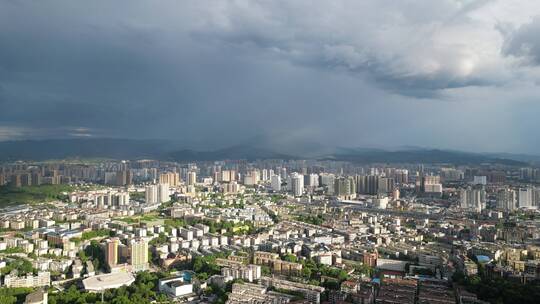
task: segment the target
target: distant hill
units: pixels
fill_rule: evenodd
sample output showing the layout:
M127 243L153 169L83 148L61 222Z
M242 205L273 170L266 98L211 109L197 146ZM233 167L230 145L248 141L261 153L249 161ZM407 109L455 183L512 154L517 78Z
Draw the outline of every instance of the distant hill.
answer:
M52 159L81 158L139 159L144 158L179 161L202 161L232 159L245 159L249 160L262 159L290 159L294 157L285 154L272 152L264 149L247 146L236 146L210 151L198 151L190 149L182 149L180 144L172 141L160 140L107 139L53 139L49 140L33 140L0 142L0 161L32 160L39 161Z
M235 159L255 160L260 159L318 159L347 161L359 163L437 163L470 164L492 163L518 166L522 166L535 159L534 156L528 156L508 154L487 154L445 150L416 148L405 148L394 151L378 149L354 148L331 148L325 147L317 150L315 145L310 145L307 153L291 145L284 153L271 145L263 145L253 143L206 151L192 149L178 142L162 140L108 139L61 139L14 141L0 142L0 161L33 160L37 161L53 159L82 158L138 159L147 158L176 161L205 161Z
M296 157L263 149L245 146L235 146L227 148L211 151L202 151L184 150L173 152L168 154L169 158L176 161L201 161L241 159L251 160L262 159L294 159Z
M395 151L389 151L377 149L348 149L339 151L335 154L322 158L361 163L442 163L446 163L462 165L467 164L474 164L491 163L514 166L526 165L525 162L508 158L503 158L482 154L457 151L430 149L411 149Z
M0 160L6 161L27 160L37 160L60 159L76 157L85 158L101 158L124 159L131 159L147 157L152 158L159 158L166 154L175 148L168 141L151 140L111 139L52 139L50 140L33 140L0 142Z

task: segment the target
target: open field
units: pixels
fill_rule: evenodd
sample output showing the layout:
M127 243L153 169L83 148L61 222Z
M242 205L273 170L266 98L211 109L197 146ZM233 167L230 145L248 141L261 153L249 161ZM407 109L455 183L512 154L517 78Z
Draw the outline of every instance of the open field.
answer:
M4 186L0 187L0 206L6 206L18 204L31 204L51 201L65 199L68 193L74 190L76 186L66 185L42 185L38 186L16 187Z

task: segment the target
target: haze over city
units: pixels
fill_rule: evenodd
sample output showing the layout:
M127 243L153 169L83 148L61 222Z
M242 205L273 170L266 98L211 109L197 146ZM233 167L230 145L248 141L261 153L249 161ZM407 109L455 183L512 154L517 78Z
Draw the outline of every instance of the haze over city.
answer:
M480 152L504 152L538 154L540 141L534 139L539 128L540 3L533 1L418 0L412 1L125 1L0 1L0 140L79 138L167 139L185 143L185 148L221 148L257 140L284 145L315 143L326 146L391 148L413 146Z
M540 0L193 0L176 1L110 0L0 0L0 304L537 304L540 297L540 91Z

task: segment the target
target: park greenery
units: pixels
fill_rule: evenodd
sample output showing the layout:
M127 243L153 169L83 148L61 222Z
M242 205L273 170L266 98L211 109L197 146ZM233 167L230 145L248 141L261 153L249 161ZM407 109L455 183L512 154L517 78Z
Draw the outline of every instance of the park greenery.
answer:
M4 254L7 255L19 253L24 253L24 252L23 248L19 247L11 247L0 251L0 254Z
M31 274L35 272L31 262L28 260L23 258L11 256L8 261L6 267L2 268L0 272L5 275L13 271L14 270L16 270L19 276L20 275Z
M152 222L161 219L156 215L152 214L149 214L140 216L135 216L119 218L117 220L130 224L145 223Z
M165 219L164 224L170 228L184 227L197 224L203 224L209 227L209 232L212 233L221 232L222 230L226 230L223 234L228 236L239 235L249 235L253 234L258 230L254 227L252 222L248 222L234 223L230 221L217 221L209 219L198 219L195 218L191 219Z
M299 215L297 218L297 220L303 222L319 226L323 224L324 220L323 216L320 214L318 215Z
M0 186L0 206L4 206L27 203L31 204L47 202L58 200L63 200L67 199L67 193L74 191L77 187L70 185L42 185L38 186L28 186L22 187Z
M135 282L129 286L125 286L115 289L106 290L103 295L104 302L101 302L101 294L84 292L79 290L75 284L71 286L62 292L49 294L49 304L66 304L77 303L81 304L90 303L132 304L163 303L171 303L164 294L158 293L158 283L159 279L164 278L166 274L160 273L141 272L137 274Z
M79 256L84 263L87 259L91 259L95 270L101 270L105 269L105 258L104 253L100 246L98 241L94 240L92 240L90 244L84 249L84 251L79 252Z
M80 243L82 241L90 240L96 238L102 238L112 236L114 236L114 232L112 230L106 229L98 229L100 230L95 230L87 231L83 232L81 237L74 237L70 239L72 241L76 243Z
M538 303L538 299L540 299L540 282L536 281L525 284L504 278L489 278L486 274L483 265L479 265L479 271L477 275L467 276L462 272L455 272L452 278L454 282L465 287L467 291L471 292L477 295L479 299L493 303L499 304L516 303L529 304Z
M201 280L205 280L211 276L221 273L220 268L217 264L216 261L217 258L225 258L231 253L227 252L223 252L221 253L217 253L212 255L198 256L194 258L191 263L190 268L197 274L197 278Z
M30 288L0 288L0 303L5 304L10 304L23 303L27 294L28 294L33 290Z

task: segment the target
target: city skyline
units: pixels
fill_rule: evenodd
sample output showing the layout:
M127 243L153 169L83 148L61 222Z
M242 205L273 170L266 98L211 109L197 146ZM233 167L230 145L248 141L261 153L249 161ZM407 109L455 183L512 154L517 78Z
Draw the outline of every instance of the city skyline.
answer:
M249 142L253 138L268 139L269 145L284 146L300 142L315 143L330 147L366 147L389 148L412 146L480 152L504 152L538 154L540 143L534 139L540 122L535 115L540 109L537 99L540 70L540 4L530 1L421 1L399 3L383 1L333 1L328 3L292 2L227 1L208 4L196 1L148 3L143 1L115 2L81 2L63 1L27 2L3 1L0 7L0 141L59 138L122 138L175 140L206 149L215 149Z

